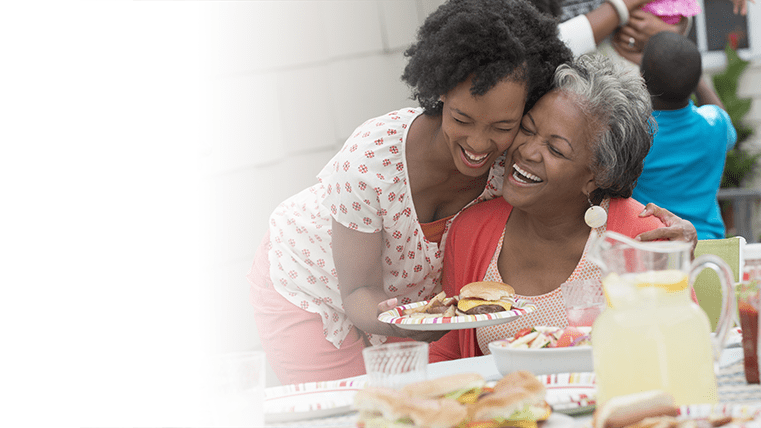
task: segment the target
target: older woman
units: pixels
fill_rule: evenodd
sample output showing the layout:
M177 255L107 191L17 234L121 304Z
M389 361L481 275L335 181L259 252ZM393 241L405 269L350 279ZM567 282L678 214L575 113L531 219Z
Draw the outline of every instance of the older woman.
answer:
M523 327L538 325L566 326L567 321L560 284L568 280L600 278L602 272L584 256L591 242L606 230L613 230L633 237L664 225L654 217L639 217L644 207L630 197L651 145L653 128L649 95L640 76L630 71L625 71L601 56L583 56L574 63L560 66L556 71L552 90L542 97L523 118L519 133L507 153L506 170L503 187L503 197L479 204L463 212L452 225L446 245L443 284L448 295L456 295L461 287L470 282L484 280L503 282L512 285L518 296L534 301L539 309L513 322L495 326L451 332L431 345L431 362L487 354L488 343L499 338L509 337ZM584 213L601 208L607 213L607 223L588 225Z

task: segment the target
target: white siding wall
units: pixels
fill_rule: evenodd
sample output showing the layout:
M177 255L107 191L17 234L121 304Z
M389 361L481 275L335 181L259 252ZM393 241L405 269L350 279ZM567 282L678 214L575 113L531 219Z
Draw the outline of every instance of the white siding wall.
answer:
M335 1L235 2L209 5L209 105L213 107L214 124L204 151L204 164L208 186L210 231L208 247L210 302L215 323L213 343L217 350L242 350L260 347L248 298L248 283L244 277L266 228L268 215L280 201L315 182L315 176L354 128L367 119L404 106L415 105L409 98L408 88L399 80L404 66L403 51L414 39L416 29L441 0L369 0L358 2ZM749 118L761 133L761 66L757 62L743 77L741 95L756 98Z

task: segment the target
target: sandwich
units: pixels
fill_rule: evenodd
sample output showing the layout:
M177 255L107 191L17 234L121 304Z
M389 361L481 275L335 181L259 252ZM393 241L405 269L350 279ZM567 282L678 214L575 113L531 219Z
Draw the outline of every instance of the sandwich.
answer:
M492 393L484 396L469 407L469 417L471 421L470 425L487 428L496 427L519 427L523 428L536 427L538 421L546 420L551 415L552 409L545 400L546 390L543 384L532 374L526 371L516 371L502 378L494 387Z
M467 409L464 403L468 396L474 402L487 382L481 375L474 373L464 373L408 384L400 390L368 387L358 392L354 400L354 406L359 412L358 426L366 428L403 428L418 427L449 428L458 425L467 419Z
M457 401L464 404L475 402L481 394L486 384L485 380L480 374L474 373L462 373L425 381L418 382L407 385L400 390L404 394L415 397L432 398L445 398Z
M361 428L410 428L415 427L448 428L456 427L467 419L467 406L454 400L443 398L431 398L410 396L400 391L385 388L367 387L357 392L354 398L354 408L359 411L357 426Z
M460 291L457 308L460 313L469 315L491 313L505 311L509 311L514 304L515 298L515 292L512 286L502 283L487 281L481 281L464 285Z
M531 373L522 371L507 375L492 387L486 387L483 378L477 374L459 374L408 385L400 390L366 387L355 395L354 406L359 412L357 426L361 428L410 428L414 427L447 428L494 428L503 427L536 428L538 421L547 420L552 410L545 400L545 388Z

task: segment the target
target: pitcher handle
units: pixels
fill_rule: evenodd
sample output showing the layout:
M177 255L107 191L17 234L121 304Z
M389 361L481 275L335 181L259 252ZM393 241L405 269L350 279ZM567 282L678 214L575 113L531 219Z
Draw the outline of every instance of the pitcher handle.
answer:
M718 376L719 363L722 351L724 348L728 334L732 327L733 315L736 310L736 304L735 293L733 283L733 274L730 268L724 260L717 256L710 254L705 254L698 257L692 262L690 272L690 286L692 287L698 275L705 268L709 268L713 270L717 273L721 286L722 294L722 310L717 325L716 333L712 341L714 356L714 369Z

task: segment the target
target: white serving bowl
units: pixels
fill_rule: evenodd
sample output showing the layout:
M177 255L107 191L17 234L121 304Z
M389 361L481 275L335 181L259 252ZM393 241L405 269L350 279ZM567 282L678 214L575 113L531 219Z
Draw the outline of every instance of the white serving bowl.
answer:
M506 340L500 340L489 343L489 348L493 357L498 370L503 376L518 370L525 370L537 375L561 373L592 372L593 368L592 345L586 345L570 347L552 348L525 349L508 348Z

